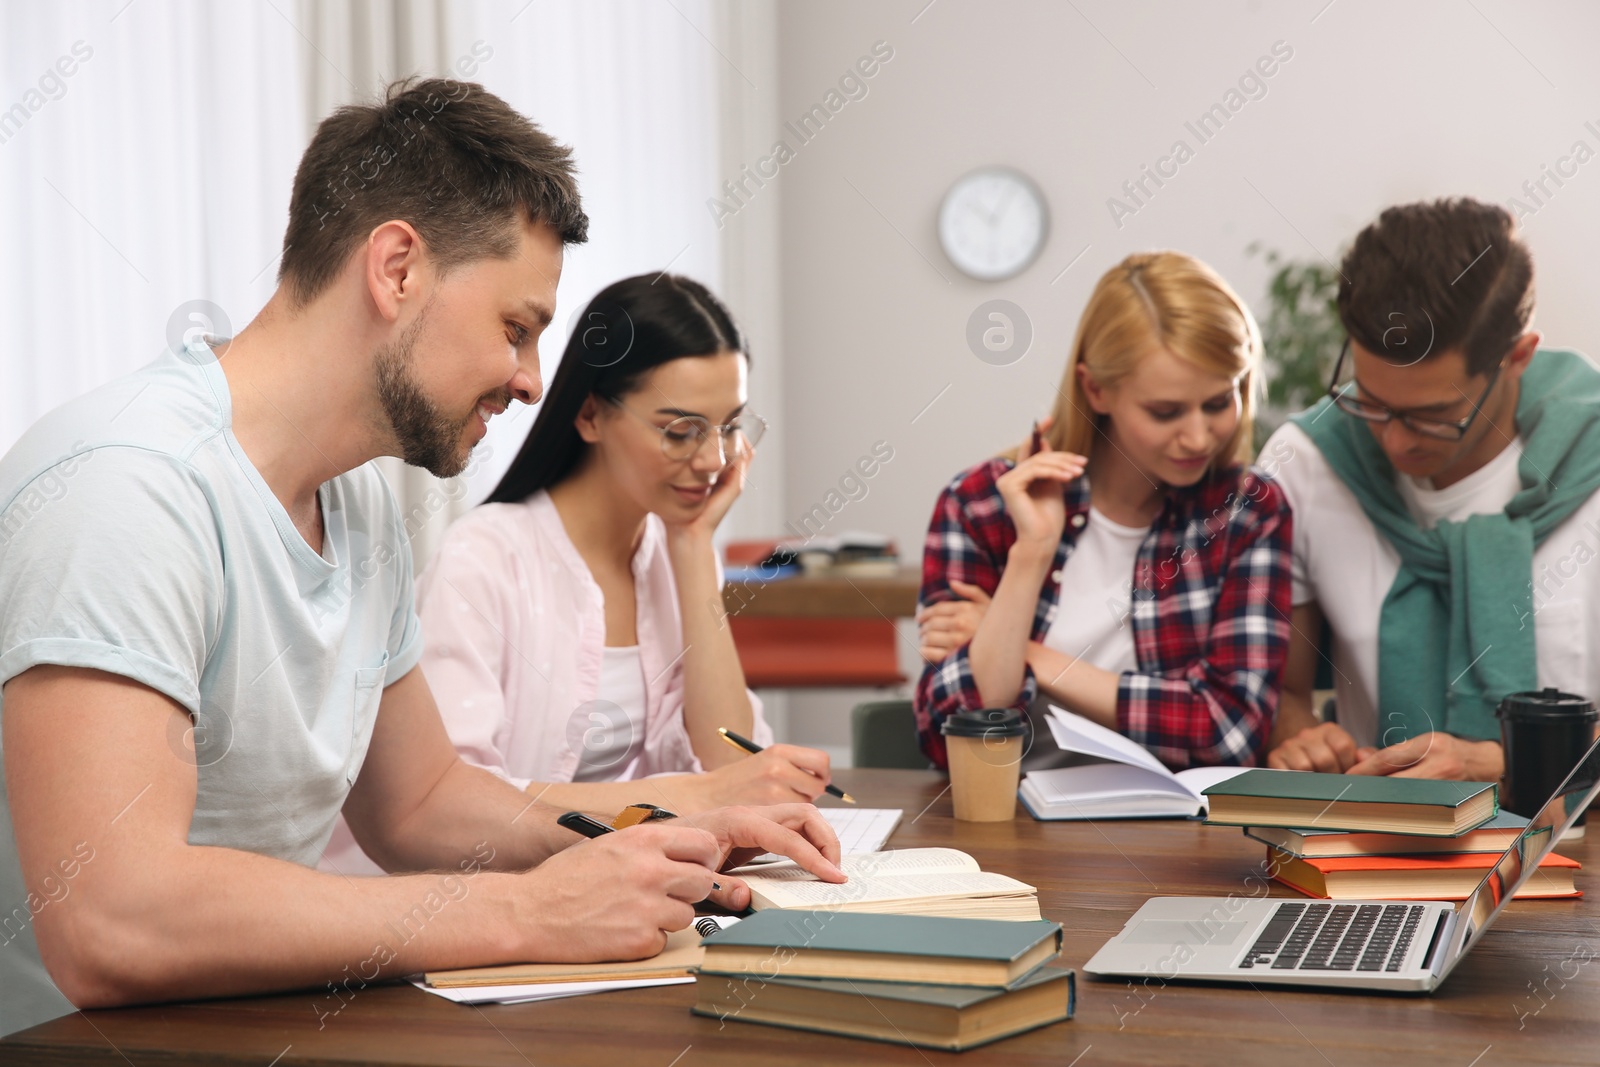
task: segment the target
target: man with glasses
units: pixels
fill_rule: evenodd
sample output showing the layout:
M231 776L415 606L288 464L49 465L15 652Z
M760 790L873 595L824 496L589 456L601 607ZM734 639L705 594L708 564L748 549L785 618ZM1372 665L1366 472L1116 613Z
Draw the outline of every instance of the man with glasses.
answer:
M1495 780L1504 772L1495 707L1508 692L1551 686L1582 694L1600 694L1600 660L1587 654L1588 634L1600 634L1600 568L1586 565L1600 556L1600 374L1577 352L1541 349L1533 329L1533 263L1506 210L1457 198L1390 208L1359 234L1342 264L1337 308L1349 339L1335 364L1328 396L1281 428L1262 450L1262 461L1283 486L1295 511L1293 632L1280 711L1267 759L1270 766L1327 772ZM1331 666L1336 719L1318 722L1310 698L1319 662Z

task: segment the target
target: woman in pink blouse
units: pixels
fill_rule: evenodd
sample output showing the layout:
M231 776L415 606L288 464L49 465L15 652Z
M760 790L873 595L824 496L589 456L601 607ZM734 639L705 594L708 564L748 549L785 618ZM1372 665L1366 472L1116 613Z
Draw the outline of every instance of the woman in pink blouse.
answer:
M417 585L426 649L422 664L452 738L464 758L509 779L546 803L605 812L643 801L685 813L727 804L811 801L829 781L828 756L806 748L775 744L745 679L721 606L722 580L712 535L738 496L765 423L746 409L748 360L744 339L724 305L695 280L663 273L617 281L593 298L576 327L529 437L489 500L454 525ZM721 741L720 726L770 747L752 757Z

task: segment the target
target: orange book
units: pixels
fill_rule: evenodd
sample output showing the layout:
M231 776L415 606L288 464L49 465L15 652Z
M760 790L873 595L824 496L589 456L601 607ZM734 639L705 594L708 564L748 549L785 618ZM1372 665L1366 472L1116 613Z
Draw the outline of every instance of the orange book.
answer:
M1268 846L1269 869L1275 879L1307 895L1327 899L1391 899L1464 900L1504 853L1466 853L1445 855L1302 858ZM1517 899L1579 897L1572 872L1582 867L1577 861L1552 853L1545 857L1536 873L1517 893Z

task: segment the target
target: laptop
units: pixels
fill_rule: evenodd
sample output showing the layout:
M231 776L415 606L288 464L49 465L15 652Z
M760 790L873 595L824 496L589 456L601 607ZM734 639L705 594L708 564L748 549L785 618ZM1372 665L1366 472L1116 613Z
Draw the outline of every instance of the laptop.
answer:
M1504 907L1600 791L1600 743L1598 739L1551 797L1463 903L1398 900L1337 901L1254 897L1242 894L1210 898L1161 897L1149 899L1082 969L1097 976L1365 989L1426 993L1436 990L1494 922Z

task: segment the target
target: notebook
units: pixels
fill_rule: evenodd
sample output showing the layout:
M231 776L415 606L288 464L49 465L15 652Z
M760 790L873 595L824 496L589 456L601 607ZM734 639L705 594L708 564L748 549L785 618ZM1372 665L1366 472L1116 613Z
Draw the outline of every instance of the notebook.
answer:
M1028 772L1021 784L1018 796L1033 817L1042 821L1117 818L1191 817L1206 812L1204 789L1242 773L1243 767L1195 767L1174 773L1141 745L1084 717L1051 706L1046 721L1059 748L1106 762Z

